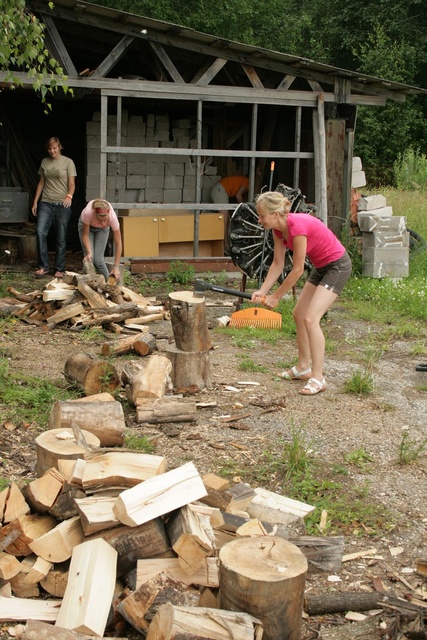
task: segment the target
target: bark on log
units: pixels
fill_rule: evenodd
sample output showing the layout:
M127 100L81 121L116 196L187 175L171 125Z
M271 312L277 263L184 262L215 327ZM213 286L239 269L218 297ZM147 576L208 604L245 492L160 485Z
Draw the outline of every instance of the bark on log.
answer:
M337 613L349 611L366 611L380 607L382 602L388 601L387 597L384 593L376 592L369 593L353 592L340 592L340 593L316 595L306 595L304 602L304 610L310 615L321 615L331 613Z
M172 364L172 372L171 376L174 389L182 389L195 386L200 389L208 388L212 388L212 379L210 357L210 351L185 351L180 349L175 345L167 345L166 353Z
M221 608L237 611L245 611L260 619L264 626L263 640L300 640L305 580L307 569L307 560L298 548L282 538L266 536L258 538L241 538L227 544L220 550L219 560L220 591L219 596Z
M143 369L137 372L132 379L129 386L128 393L129 398L134 405L138 404L138 399L143 398L160 398L164 396L172 367L170 360L164 355L151 355Z
M101 446L109 447L122 446L124 442L126 427L122 404L117 401L100 402L56 401L52 406L49 418L49 429L70 428L73 422L77 424L80 428L96 436L99 440Z
M196 403L191 401L176 401L160 398L154 400L148 399L140 400L136 407L136 418L138 423L142 423L157 424L167 422L185 422L196 421L197 417L197 410Z
M206 352L210 350L212 346L209 334L206 316L205 299L194 297L192 292L186 291L174 292L169 294L171 321L176 346L183 351L194 352Z
M64 375L68 382L76 384L82 388L86 395L91 395L106 391L111 392L121 386L120 376L114 366L104 361L97 359L86 353L78 352L67 359L64 366Z
M85 448L77 444L71 428L66 429L55 429L42 432L36 439L37 465L37 476L41 477L46 471L52 467L58 468L58 459L76 460L79 458L83 458L86 452ZM83 431L84 436L88 445L92 447L99 447L100 443L99 438L87 431Z
M132 335L113 342L104 343L101 348L102 355L106 357L127 353L134 351L139 355L144 356L151 355L152 352L156 350L157 346L155 337L149 333L144 334Z

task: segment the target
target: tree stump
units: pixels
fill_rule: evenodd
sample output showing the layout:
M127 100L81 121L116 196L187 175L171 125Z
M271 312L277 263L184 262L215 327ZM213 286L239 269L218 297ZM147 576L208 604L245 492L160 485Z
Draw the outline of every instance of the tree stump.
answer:
M175 341L177 348L185 352L206 352L210 350L212 346L211 344L206 317L205 299L194 297L193 292L185 291L169 293L171 319L172 327Z
M245 538L237 539L223 546L219 553L219 606L224 609L236 611L244 611L261 620L264 627L263 640L300 640L303 609L305 579L307 571L307 560L298 548L283 538L266 536L255 538Z
M40 477L49 469L53 467L58 469L58 459L76 460L84 457L86 451L84 447L77 444L73 432L71 428L61 429L54 429L43 432L36 438L37 466L37 476ZM82 431L86 441L89 446L96 447L100 446L100 439L88 431Z
M67 359L64 366L64 375L69 383L76 384L83 389L86 395L92 395L107 391L112 392L116 389L121 386L120 376L114 366L104 361L95 359L94 357L86 353L78 352Z
M196 386L200 389L207 388L212 388L212 377L209 351L185 352L179 349L174 345L169 345L166 349L166 353L172 364L172 369L171 378L174 389L184 389L192 386Z
M80 428L89 432L98 437L101 445L105 447L114 446L123 446L126 427L123 408L119 401L108 401L90 402L86 401L82 402L76 401L55 401L52 407L49 418L49 429L55 429L72 427L73 422L77 424Z

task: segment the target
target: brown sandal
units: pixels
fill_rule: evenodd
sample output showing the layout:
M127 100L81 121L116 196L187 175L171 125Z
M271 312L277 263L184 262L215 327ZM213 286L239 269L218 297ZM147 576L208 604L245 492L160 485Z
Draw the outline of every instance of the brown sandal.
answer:
M34 274L37 277L42 277L49 274L49 271L46 269L42 267L41 267L35 271Z

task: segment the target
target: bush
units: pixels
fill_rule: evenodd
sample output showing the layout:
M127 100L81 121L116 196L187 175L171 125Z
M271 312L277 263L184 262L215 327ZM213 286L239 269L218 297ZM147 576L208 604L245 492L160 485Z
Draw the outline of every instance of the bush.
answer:
M409 148L403 153L399 155L393 166L394 170L396 184L397 188L405 191L416 190L427 190L427 156L419 151Z

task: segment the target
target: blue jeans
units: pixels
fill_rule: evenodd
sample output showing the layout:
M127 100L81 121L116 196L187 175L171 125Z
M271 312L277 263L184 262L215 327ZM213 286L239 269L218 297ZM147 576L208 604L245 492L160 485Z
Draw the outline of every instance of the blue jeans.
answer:
M92 251L92 260L97 273L103 274L106 280L109 278L109 272L106 265L104 257L107 244L110 232L110 227L102 228L94 227L90 226L89 231L89 238ZM78 225L78 231L84 255L86 255L87 252L82 242L82 234L83 224L80 218L79 220Z
M37 224L36 231L39 259L39 266L47 270L49 269L48 243L47 241L49 232L53 225L55 235L55 271L65 271L67 231L68 224L71 216L71 207L63 207L62 203L49 203L43 201L39 203L37 213Z

